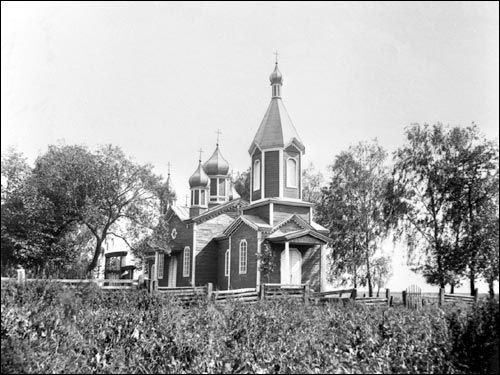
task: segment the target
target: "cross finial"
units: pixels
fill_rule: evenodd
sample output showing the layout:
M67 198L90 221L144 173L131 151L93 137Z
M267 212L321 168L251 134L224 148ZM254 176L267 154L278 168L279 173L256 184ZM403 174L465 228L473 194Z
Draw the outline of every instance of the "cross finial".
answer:
M274 53L275 57L275 62L277 65L278 61L278 52L277 49Z
M219 143L219 137L221 133L222 135L222 131L219 129L218 128L216 132L217 134L217 142L216 144L218 147Z
M202 155L203 151L201 147L198 151L199 153L199 160L201 163Z

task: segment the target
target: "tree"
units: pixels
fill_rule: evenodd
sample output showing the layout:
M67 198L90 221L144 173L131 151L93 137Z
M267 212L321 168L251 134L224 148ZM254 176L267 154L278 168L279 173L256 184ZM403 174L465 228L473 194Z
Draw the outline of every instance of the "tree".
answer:
M358 272L362 266L365 271L360 281L368 285L369 295L373 296L372 269L372 259L381 241L387 234L384 213L386 185L389 179L387 169L384 165L387 153L375 140L371 143L360 143L337 156L334 164L330 167L332 174L332 179L328 187L322 189L322 195L317 210L319 222L330 230L330 237L334 240L333 247L333 274L338 275L352 270L355 286L359 277Z
M323 183L324 178L321 172L315 170L314 165L310 162L307 168L303 169L302 174L302 199L305 201L317 204L320 200L321 196L321 190Z
M270 281L270 276L274 271L276 267L276 263L274 255L272 249L270 245L267 241L264 241L261 248L261 252L256 254L259 261L260 261L259 266L259 271L267 278L268 284Z
M474 125L466 128L455 127L451 129L440 124L434 126L414 124L406 130L407 143L396 151L393 179L387 192L389 204L386 211L399 218L396 224L404 234L409 244L422 243L421 247L426 255L426 261L420 268L430 283L437 284L443 288L448 283L454 286L467 269L471 283L471 294L475 290L474 281L479 271L478 262L482 249L482 242L487 239L479 227L483 225L479 219L481 213L498 193L498 147L483 139Z
M236 177L233 178L234 186L235 189L242 199L249 202L250 200L250 169L249 167L246 171L242 172L237 172Z
M377 287L377 298L379 295L380 289L385 285L392 274L391 258L387 257L381 256L374 259L373 262L373 279L374 283Z

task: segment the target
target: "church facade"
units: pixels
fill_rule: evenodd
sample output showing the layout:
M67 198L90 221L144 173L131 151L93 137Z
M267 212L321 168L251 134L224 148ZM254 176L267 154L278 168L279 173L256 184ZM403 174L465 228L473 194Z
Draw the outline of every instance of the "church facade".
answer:
M331 240L327 236L329 231L312 220L312 203L302 201L302 160L305 148L284 106L281 96L283 80L277 62L270 77L272 97L263 119L248 150L251 164L250 175L250 202L245 201L239 197L231 183L229 173L229 162L222 156L218 142L212 155L204 164L200 158L197 168L189 180L191 195L190 206L171 205L166 214L171 237L169 252L149 252L145 262L147 276L161 287L174 287L213 284L215 289L223 290L255 287L263 283L298 284L309 283L314 290L322 289L322 274L325 270L325 248ZM264 274L260 269L260 256L264 250L272 255L273 270Z

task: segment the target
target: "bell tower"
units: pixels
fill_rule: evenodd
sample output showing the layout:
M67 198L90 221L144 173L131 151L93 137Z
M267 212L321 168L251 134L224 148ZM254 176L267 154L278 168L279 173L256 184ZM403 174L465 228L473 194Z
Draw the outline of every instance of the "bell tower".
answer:
M302 200L302 183L301 178L302 158L305 148L290 118L281 98L283 79L282 75L278 68L278 61L276 60L274 69L270 76L271 90L271 101L250 147L249 152L251 159L251 181L250 192L251 202L257 201L268 198L275 198L285 200Z

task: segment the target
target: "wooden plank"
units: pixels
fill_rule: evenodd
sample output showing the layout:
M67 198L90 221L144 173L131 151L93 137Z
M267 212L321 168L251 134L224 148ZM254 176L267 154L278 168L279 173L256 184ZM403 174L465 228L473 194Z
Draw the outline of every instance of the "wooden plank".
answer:
M218 300L223 299L232 299L241 297L252 296L257 296L258 294L254 291L255 292L250 292L242 293L231 295L216 295L216 297L214 297Z
M467 299L474 300L474 296L461 295L451 294L445 294L445 298L463 299Z
M245 288L241 289L229 290L221 291L217 291L213 292L219 294L217 295L231 294L235 294L245 292L256 292L256 288Z

